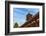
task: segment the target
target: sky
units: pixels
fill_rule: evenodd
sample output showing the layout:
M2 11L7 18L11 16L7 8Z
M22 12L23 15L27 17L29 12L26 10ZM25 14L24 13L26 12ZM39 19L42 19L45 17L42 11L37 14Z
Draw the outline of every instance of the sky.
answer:
M33 15L34 16L38 11L39 13L39 9L37 8L13 8L13 24L17 22L19 26L23 25L26 21L26 15L29 13Z

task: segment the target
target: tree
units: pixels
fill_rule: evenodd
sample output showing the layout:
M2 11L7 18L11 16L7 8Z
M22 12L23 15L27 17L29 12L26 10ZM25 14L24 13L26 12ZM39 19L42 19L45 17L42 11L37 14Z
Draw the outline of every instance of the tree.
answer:
M17 28L18 27L18 23L15 23L14 28Z

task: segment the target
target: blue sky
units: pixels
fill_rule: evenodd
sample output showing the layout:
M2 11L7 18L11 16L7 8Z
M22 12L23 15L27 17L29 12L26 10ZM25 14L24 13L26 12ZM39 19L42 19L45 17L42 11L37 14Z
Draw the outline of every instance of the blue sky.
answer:
M30 11L30 14L35 15L38 11L39 13L39 9L37 8L13 8L13 23L17 22L19 26L23 25L24 22L26 22L26 16Z

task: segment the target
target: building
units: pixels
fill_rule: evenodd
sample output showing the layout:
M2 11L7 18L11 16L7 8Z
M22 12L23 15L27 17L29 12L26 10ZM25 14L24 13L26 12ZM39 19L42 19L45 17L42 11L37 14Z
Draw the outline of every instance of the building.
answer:
M32 14L28 13L26 17L27 22L26 22L21 26L19 27L39 27L39 11L36 15L32 16Z

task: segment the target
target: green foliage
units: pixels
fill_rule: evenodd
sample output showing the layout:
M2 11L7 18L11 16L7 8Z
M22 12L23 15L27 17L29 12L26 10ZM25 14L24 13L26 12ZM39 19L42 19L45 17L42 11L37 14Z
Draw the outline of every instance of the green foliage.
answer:
M14 28L15 28L19 27L17 22L16 24L15 22Z

